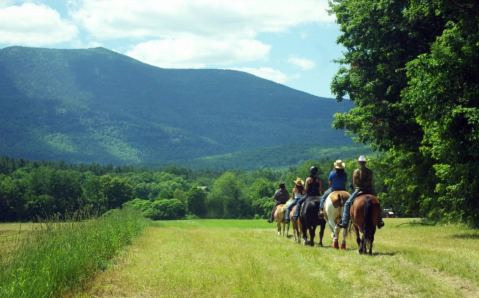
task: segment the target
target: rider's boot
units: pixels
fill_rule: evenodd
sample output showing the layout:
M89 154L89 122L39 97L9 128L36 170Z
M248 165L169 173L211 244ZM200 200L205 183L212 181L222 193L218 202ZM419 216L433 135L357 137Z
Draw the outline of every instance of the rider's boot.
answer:
M348 224L348 222L342 223L344 222L341 222L336 225L340 228L346 228Z

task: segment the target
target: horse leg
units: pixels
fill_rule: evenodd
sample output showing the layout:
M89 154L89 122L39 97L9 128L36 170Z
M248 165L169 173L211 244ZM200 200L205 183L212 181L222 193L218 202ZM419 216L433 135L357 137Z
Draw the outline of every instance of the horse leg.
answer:
M346 249L346 243L347 229L344 229L343 232L343 240L341 245L341 249Z
M319 246L323 247L323 243L322 242L324 234L325 228L325 223L324 223L320 225L320 231L319 235L320 239Z
M361 255L362 251L362 242L360 238L360 234L359 229L358 227L354 226L355 233L356 235L356 239L358 247L359 252Z
M315 226L311 226L309 230L310 234L310 246L314 246L314 240L316 227Z
M373 244L374 240L374 233L370 233L373 235L370 235L369 248L369 255L372 255Z
M307 235L306 226L304 220L300 219L301 225L301 229L303 241L304 246L305 245L307 245Z

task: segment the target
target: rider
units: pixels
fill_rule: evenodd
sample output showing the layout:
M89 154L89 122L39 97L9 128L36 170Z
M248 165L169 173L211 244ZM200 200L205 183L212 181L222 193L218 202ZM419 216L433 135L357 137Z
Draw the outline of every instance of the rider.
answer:
M289 198L289 194L285 187L285 184L282 180L279 184L279 189L275 192L274 197L275 204L273 208L272 213L269 219L268 218L268 223L272 223L274 220L274 212L276 207L281 204L285 204L288 200Z
M366 162L369 160L366 160L365 156L361 155L356 161L359 165L359 169L356 169L353 174L353 185L355 186L355 190L348 200L345 202L342 220L337 226L341 228L346 228L349 222L350 216L350 209L353 202L356 197L360 191L364 193L368 193L372 194L373 190L374 176L373 171L366 167ZM379 212L379 218L378 229L382 228L384 225L382 218L381 212Z
M285 219L285 223L289 223L290 219L290 212L292 208L296 205L298 201L302 196L306 194L306 192L304 188L304 183L302 179L298 177L294 182L295 186L292 191L292 196L293 202L287 207Z
M333 168L331 172L330 172L328 180L330 187L323 195L320 200L319 213L318 215L320 219L324 218L323 208L325 199L334 191L345 191L345 187L347 182L347 174L344 170L346 164L340 160L335 160Z
M320 196L320 195L322 191L322 184L321 179L316 176L318 171L318 169L315 165L310 168L310 176L306 179L305 186L306 195L299 199L293 216L293 221L297 221L296 220L299 216L300 209L302 204L307 198L307 197L316 196Z

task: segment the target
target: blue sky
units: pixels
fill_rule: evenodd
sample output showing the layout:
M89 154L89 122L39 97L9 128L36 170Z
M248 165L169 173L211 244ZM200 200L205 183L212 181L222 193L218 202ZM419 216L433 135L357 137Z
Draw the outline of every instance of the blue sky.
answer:
M343 48L335 42L340 33L334 17L327 14L328 0L124 0L53 0L31 1L0 0L0 48L17 45L22 46L69 49L74 48L89 48L101 46L155 66L166 68L208 68L233 69L247 72L317 96L331 97L330 83L339 66L331 60L342 57Z

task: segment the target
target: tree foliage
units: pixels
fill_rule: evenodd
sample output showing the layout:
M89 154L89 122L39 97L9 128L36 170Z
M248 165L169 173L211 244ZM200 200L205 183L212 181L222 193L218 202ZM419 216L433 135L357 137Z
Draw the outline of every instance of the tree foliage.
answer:
M331 13L335 14L343 32L337 41L347 48L343 58L338 60L341 66L330 87L339 101L348 98L358 106L347 113L335 115L334 127L348 130L360 142L369 143L376 149L387 153L381 163L388 174L385 180L388 201L408 215L426 215L437 219L466 221L472 224L479 224L479 204L477 199L479 171L476 165L479 160L479 103L477 99L479 94L479 4L476 0L456 1L382 0L376 1L356 0L330 1Z

